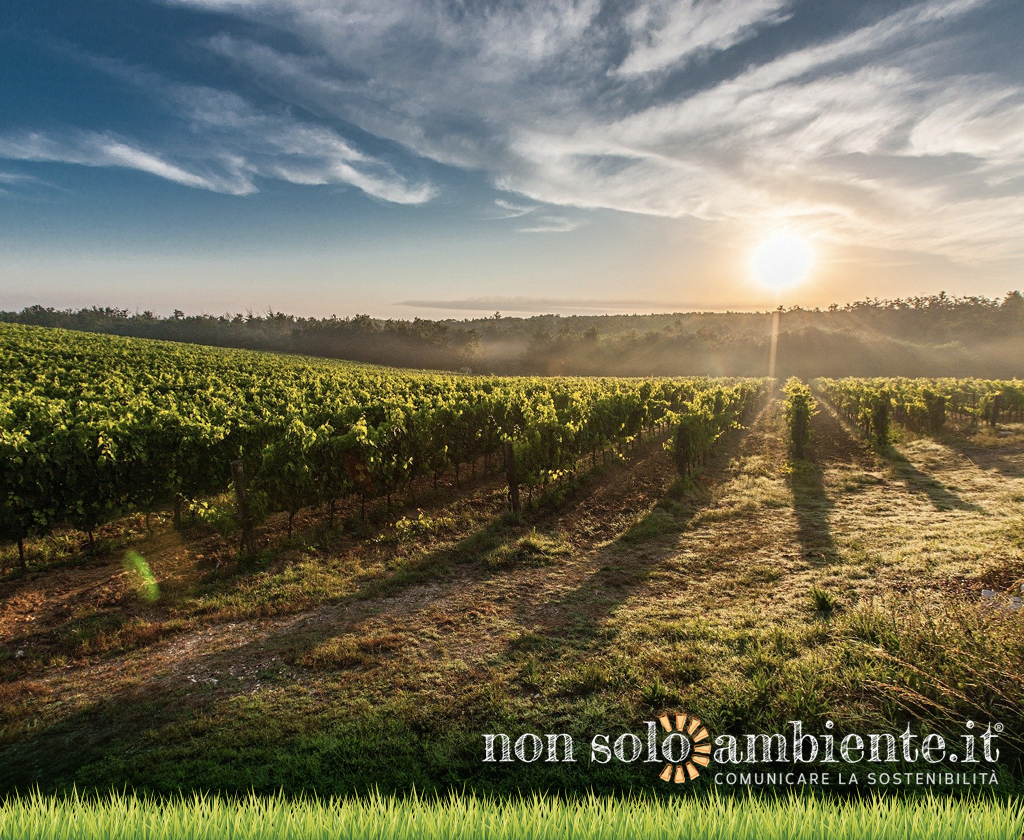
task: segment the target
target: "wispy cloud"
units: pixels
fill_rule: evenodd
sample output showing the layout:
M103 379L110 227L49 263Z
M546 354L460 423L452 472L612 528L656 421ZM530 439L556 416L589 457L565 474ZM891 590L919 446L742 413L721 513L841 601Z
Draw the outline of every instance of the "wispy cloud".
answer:
M516 230L521 233L537 234L550 233L566 233L580 228L584 222L579 218L570 218L566 216L545 212L540 204L526 204L509 201L505 199L496 199L493 204L499 209L491 218L504 220L511 219L524 218L524 223Z
M137 168L180 183L228 192L249 193L266 177L302 184L345 184L386 201L416 204L433 197L436 187L403 173L409 156L487 173L497 188L517 195L496 201L493 212L530 233L569 231L583 215L568 210L606 208L634 213L733 221L753 227L785 221L842 242L926 252L972 263L1024 254L1019 228L1024 200L1024 84L1017 64L980 56L976 45L995 35L1009 0L927 0L847 5L826 23L813 0L632 0L614 5L592 0L525 0L515 3L379 0L165 0L166 5L217 12L209 21L221 31L197 45L262 89L264 98L212 86L145 82L181 121L181 134L156 141L115 132L0 136L0 149L24 148L48 159ZM352 137L377 138L401 154L373 156Z
M526 205L509 201L504 199L497 199L493 202L499 209L496 217L502 219L518 218L531 213L538 209L538 205Z
M658 0L639 6L624 18L625 25L633 40L629 54L616 70L623 75L636 75L673 67L677 69L695 57L726 49L752 36L759 27L777 23L784 19L783 9L792 3L785 0L670 0Z
M563 233L572 231L577 229L582 225L581 221L559 216L545 215L537 217L533 223L519 228L518 231L522 233Z
M0 171L0 184L14 185L32 183L38 183L40 180L32 176L19 173L13 173Z
M299 120L282 107L273 113L257 109L236 93L205 86L173 83L153 73L100 58L83 57L94 66L155 97L178 119L177 130L157 141L126 137L111 131L28 131L0 133L0 159L59 162L101 167L118 167L145 172L181 185L235 195L247 195L258 191L258 178L275 179L303 185L348 185L385 201L412 205L427 201L437 193L432 184L413 182L397 173L389 164L357 150L333 129Z
M105 133L74 131L60 136L52 133L24 132L0 135L0 157L14 160L56 162L102 167L119 167L143 171L188 186L236 194L251 192L244 178L211 178L191 172L162 159L158 155L131 145L124 140Z
M300 47L286 53L262 39L225 32L208 45L288 100L347 121L440 162L490 171L497 186L543 204L711 219L735 219L755 226L781 218L804 223L845 242L869 241L967 259L988 259L1019 253L1020 188L1006 189L1024 170L1024 116L1020 80L959 65L950 56L969 54L960 42L966 18L986 5L985 0L926 0L785 49L795 30L774 38L801 10L797 0L642 0L603 11L595 1L548 0L484 7L408 0L382 8L373 0L352 0L333 7L314 0L170 0L238 15L274 30L286 30ZM677 72L760 38L756 58L688 88ZM564 229L569 223L546 222L522 227L530 231ZM651 78L676 72L674 88ZM912 176L920 162L931 171L928 177ZM904 160L907 170L877 164Z

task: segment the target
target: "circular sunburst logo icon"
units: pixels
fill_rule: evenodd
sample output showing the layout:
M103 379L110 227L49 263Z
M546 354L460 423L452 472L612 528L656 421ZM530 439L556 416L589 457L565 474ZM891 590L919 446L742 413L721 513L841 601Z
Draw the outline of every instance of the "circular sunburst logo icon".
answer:
M700 772L699 767L705 767L710 763L711 747L708 731L699 718L681 714L670 715L666 713L659 715L658 719L665 731L671 734L663 741L664 756L668 760L658 777L666 782L682 783L696 779Z

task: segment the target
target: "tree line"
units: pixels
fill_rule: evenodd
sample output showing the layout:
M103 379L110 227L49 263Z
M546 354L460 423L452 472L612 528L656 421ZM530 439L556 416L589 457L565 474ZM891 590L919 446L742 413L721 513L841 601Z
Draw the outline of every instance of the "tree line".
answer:
M235 348L269 350L424 369L463 370L495 374L661 376L695 375L760 376L766 371L769 348L769 313L702 312L637 315L507 317L497 313L485 318L457 320L379 319L368 316L306 318L279 312L187 315L177 310L170 316L106 307L61 310L32 305L18 312L0 312L0 321ZM868 299L822 310L793 307L782 312L777 371L783 377L905 376L910 377L974 376L1008 378L1021 375L1024 296L1013 290L1000 299L938 295L890 299Z

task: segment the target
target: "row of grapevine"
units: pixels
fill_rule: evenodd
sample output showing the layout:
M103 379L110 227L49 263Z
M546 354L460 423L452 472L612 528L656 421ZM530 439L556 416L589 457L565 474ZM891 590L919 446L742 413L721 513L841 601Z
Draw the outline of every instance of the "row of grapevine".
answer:
M420 478L458 472L498 453L506 440L513 440L521 483L532 487L608 446L627 442L653 426L705 411L718 400L724 413L762 387L759 381L732 383L702 379L505 378L404 372L350 364L0 324L0 538L18 542L56 526L69 525L90 533L100 524L126 511L147 511L220 492L230 486L232 461L244 461L256 507L293 514L302 508L353 496L388 499Z
M923 381L922 387L946 398L946 413L954 416L972 426L984 421L993 426L1001 422L1024 422L1024 382L1017 380L953 379L944 378ZM907 385L915 380L893 380L901 392L910 390Z
M884 446L890 441L890 423L894 422L914 431L927 434L936 434L943 430L950 415L973 427L983 420L994 426L1001 421L1024 421L1024 383L1014 380L877 378L871 379L848 378L840 380L816 379L814 385L847 421L861 428L867 438L877 445Z
M885 385L886 380L871 380L848 378L842 380L816 379L813 384L815 389L824 396L847 422L860 429L865 438L875 445L883 448L891 442L891 396Z
M793 377L786 382L785 389L786 396L785 407L785 415L789 431L794 456L799 459L803 458L811 437L810 422L816 411L816 404L809 387L797 378Z
M688 476L696 469L705 464L715 444L724 433L746 419L752 409L768 391L770 380L756 379L741 381L733 385L716 387L696 394L687 407L676 419L677 426L670 450L681 475Z

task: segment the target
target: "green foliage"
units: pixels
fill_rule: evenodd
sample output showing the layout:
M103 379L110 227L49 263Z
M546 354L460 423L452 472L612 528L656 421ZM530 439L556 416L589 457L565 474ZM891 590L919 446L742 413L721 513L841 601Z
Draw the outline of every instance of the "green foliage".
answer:
M810 598L811 604L815 611L825 617L829 617L841 608L841 603L835 595L827 590L815 585L811 587L810 593Z
M248 517L283 510L291 522L301 509L351 496L389 499L419 478L473 469L482 458L497 459L506 440L513 441L520 483L531 489L572 476L582 458L627 445L676 417L689 430L681 457L688 462L703 458L722 430L733 424L764 387L764 380L511 378L404 372L261 354L0 324L0 362L6 374L0 390L0 538L14 542L65 524L89 531L120 514L223 493L229 486L232 461L243 458L250 500ZM237 525L201 505L194 509L218 531Z
M552 566L564 561L571 556L571 545L533 529L530 533L516 541L505 544L499 547L487 557L486 562L489 567L499 569Z
M228 536L238 529L238 518L234 507L221 502L201 500L189 502L188 509L190 518L193 523L223 536ZM256 500L261 506L264 502L262 497L256 496ZM249 496L252 502L253 496Z
M677 426L670 448L677 467L682 476L688 477L706 462L715 445L725 431L738 425L768 391L769 379L741 380L734 384L725 384L695 393L676 413Z
M870 439L879 448L885 448L892 442L891 427L891 406L887 394L879 394L870 404L870 419L868 425Z
M816 386L847 421L859 428L866 439L881 450L887 447L892 443L891 426L893 390L889 380L871 380L849 379L837 380L820 379L815 381Z
M999 420L1024 422L1024 384L1018 380L991 380L971 378L911 379L896 377L864 379L848 378L839 380L816 379L814 385L852 425L858 426L868 440L883 449L891 442L891 424L895 423L917 433L936 435L944 430L950 417L969 427L975 427L982 419L994 426Z
M899 714L907 714L939 730L953 730L965 720L989 719L1006 723L1004 746L1019 753L1024 746L1024 734L1018 722L1024 718L1024 682L1020 675L1020 664L1024 657L1024 624L1005 600L997 599L990 605L971 603L929 606L916 603L863 604L849 612L838 622L837 632L858 644L858 653L877 670L872 692Z
M750 312L579 316L486 317L460 321L376 319L364 315L342 318L302 318L280 312L161 316L107 307L84 308L77 311L30 306L19 312L0 312L0 321L225 347L241 347L428 369L479 369L483 363L492 372L577 375L693 375L711 364L725 376L758 376L768 354L767 314ZM892 300L863 300L821 311L796 307L786 310L780 324L779 365L801 378L879 375L968 375L1009 376L1019 372L1019 337L1024 329L1024 299L1018 290L998 300L978 296L958 297L942 294Z
M668 701L670 693L669 689L657 675L654 680L645 687L642 694L642 698L645 703L652 707L658 707L663 705Z
M786 399L785 406L785 415L790 435L793 452L796 458L800 459L804 458L806 448L809 444L811 436L810 421L817 408L809 387L795 377L788 380L785 386Z
M416 541L456 527L458 523L453 517L437 516L430 516L419 510L416 517L401 517L394 523L394 537L398 542Z

